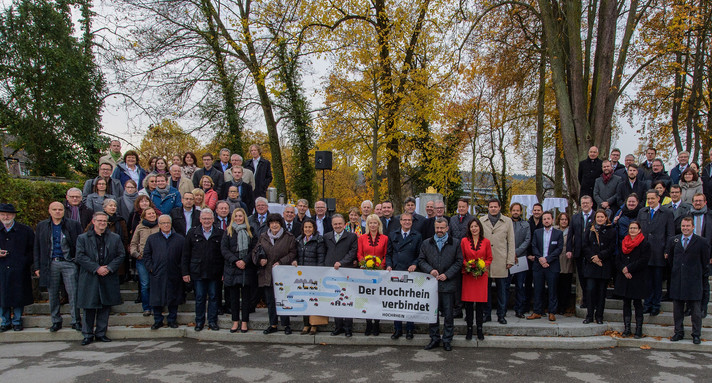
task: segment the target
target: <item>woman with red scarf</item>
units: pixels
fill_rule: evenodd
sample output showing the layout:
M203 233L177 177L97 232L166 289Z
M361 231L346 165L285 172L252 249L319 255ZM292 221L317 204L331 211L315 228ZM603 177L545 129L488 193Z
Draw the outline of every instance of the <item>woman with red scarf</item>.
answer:
M624 332L623 336L627 337L631 335L631 300L635 309L636 328L634 338L639 340L642 336L643 313L642 300L649 295L647 276L647 269L650 253L650 245L642 233L640 225L637 221L633 221L629 224L628 233L621 242L621 250L616 258L616 278L614 294L623 297Z

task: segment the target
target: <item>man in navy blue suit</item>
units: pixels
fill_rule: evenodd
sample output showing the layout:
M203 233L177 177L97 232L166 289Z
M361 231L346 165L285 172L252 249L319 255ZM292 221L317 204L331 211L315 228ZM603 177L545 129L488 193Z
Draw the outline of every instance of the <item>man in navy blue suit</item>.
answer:
M534 303L534 312L526 319L539 319L544 315L543 306L544 283L548 284L548 317L551 322L556 320L555 314L558 305L556 288L560 271L559 257L563 249L563 232L552 227L554 221L553 214L548 211L543 213L542 218L543 228L537 229L534 233L532 240L532 256L530 256L533 263Z

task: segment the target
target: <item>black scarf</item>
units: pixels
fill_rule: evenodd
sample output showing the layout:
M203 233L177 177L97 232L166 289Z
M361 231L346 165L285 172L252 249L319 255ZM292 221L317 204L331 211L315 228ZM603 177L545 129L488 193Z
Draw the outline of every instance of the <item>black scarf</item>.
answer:
M153 228L154 227L158 224L158 221L157 220L152 222L148 221L145 219L144 218L141 222L143 225L149 228Z

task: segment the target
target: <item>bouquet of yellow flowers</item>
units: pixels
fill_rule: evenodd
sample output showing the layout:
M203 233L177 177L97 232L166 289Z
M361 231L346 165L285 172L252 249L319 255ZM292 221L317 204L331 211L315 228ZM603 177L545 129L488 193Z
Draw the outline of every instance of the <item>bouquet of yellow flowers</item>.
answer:
M359 263L360 268L363 269L378 270L382 269L382 266L383 262L379 257L372 255L366 255Z
M471 275L476 278L482 276L486 271L486 265L484 259L478 258L480 259L476 259L468 260L465 265L465 271Z

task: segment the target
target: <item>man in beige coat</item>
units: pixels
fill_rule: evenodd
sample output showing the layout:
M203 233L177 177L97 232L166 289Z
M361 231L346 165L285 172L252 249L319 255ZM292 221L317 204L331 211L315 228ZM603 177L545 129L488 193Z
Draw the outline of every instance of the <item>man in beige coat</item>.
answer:
M484 231L484 236L490 241L492 248L492 261L489 272L489 277L495 280L496 288L496 293L498 302L497 315L499 324L506 324L506 316L509 280L509 269L515 264L515 237L513 224L511 218L501 215L501 202L497 199L491 199L488 203L488 215L480 218ZM490 298L487 305L485 316L485 321L491 320L492 302L492 297L490 293Z

